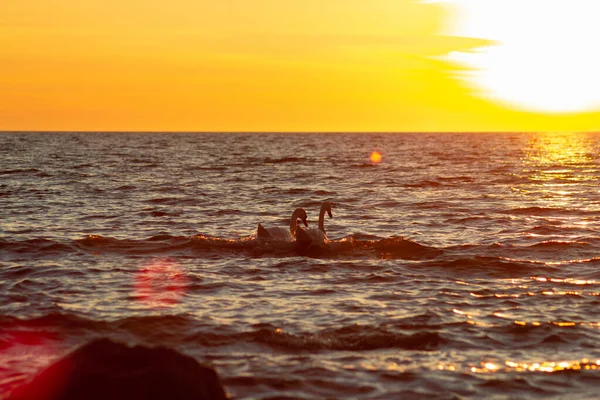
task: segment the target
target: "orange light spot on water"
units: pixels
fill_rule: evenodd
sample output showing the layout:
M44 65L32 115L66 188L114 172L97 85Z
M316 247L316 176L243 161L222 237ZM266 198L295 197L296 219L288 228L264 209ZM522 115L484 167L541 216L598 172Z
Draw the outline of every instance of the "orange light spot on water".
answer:
M382 160L382 156L380 152L376 151L375 151L371 153L370 158L370 159L372 163L377 164L381 162Z
M576 326L576 323L574 322L567 321L565 322L552 322L553 325L561 327L569 327Z
M491 363L485 363L484 365L485 369L489 370L490 371L494 371L498 369L498 368L495 364Z
M136 299L151 306L156 308L173 307L178 304L181 299L184 295L187 288L188 281L184 271L173 261L165 259L156 260L141 268L136 275L134 282L134 295Z

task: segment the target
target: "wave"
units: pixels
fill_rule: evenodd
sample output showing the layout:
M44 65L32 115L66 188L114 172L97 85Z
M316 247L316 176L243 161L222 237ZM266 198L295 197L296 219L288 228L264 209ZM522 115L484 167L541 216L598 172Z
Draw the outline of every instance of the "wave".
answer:
M118 191L126 191L133 190L137 189L137 186L133 185L123 185L111 190Z
M149 213L152 217L175 217L180 216L184 213L182 212L173 212L157 211L153 211Z
M555 272L560 271L560 267L556 265L549 265L545 262L532 260L519 260L498 256L474 255L474 256L454 258L439 259L423 262L419 264L419 268L439 268L447 272L454 272L461 275L469 276L469 274L487 275L495 277L512 277L526 274Z
M576 209L570 209L534 206L534 207L515 208L499 212L503 214L520 215L550 216L563 215L571 215L575 214L580 215L598 215L598 211L591 211Z
M578 241L566 241L550 240L545 241L528 246L528 247L532 249L551 250L556 250L579 249L584 249L594 247L590 243L586 242Z
M378 167L378 165L371 163L363 163L361 164L354 164L349 166L349 168L354 169L361 169L370 168L374 168Z
M346 351L365 351L385 349L396 349L430 351L438 349L445 342L438 332L423 331L412 334L407 334L392 332L380 327L351 325L347 327L326 330L316 333L308 333L294 334L286 333L278 329L274 330L260 330L244 334L244 339L248 339L252 342L266 345L270 347L291 351L319 351L323 350Z
M27 168L25 169L18 169L0 170L0 175L4 175L23 174L31 174L43 172L41 170L34 168Z
M426 314L379 325L358 324L344 325L310 331L287 331L270 323L258 323L242 329L229 324L221 325L208 318L199 318L190 314L135 316L111 320L101 320L60 312L52 312L28 319L9 315L0 315L0 350L20 344L25 340L32 341L62 340L66 337L93 335L127 338L135 337L137 341L152 343L156 345L178 345L183 343L206 347L242 347L250 345L267 348L278 352L301 353L316 353L324 351L340 351L357 352L395 349L417 351L434 351L446 348L472 347L475 343L465 343L464 332L465 322L442 322L443 318L435 317ZM591 343L595 341L594 324L578 323L543 322L535 324L508 319L492 324L479 325L480 334L476 340L482 347L514 349L547 348L566 343L575 344ZM520 337L518 345L513 341L516 335Z
M11 240L0 237L0 249L6 257L40 257L76 253L136 255L187 256L203 258L240 256L263 257L293 257L302 256L327 259L403 260L420 263L424 266L444 268L450 270L475 269L479 271L495 271L512 273L542 269L550 270L559 266L576 263L597 264L600 260L595 253L596 244L585 241L548 241L522 246L494 244L488 245L463 245L441 248L425 245L400 236L385 238L357 233L340 239L331 240L327 245L301 246L295 243L257 239L255 235L236 238L225 238L201 234L190 236L175 236L165 233L142 239L120 239L98 235L92 235L82 238L64 242L40 238L25 240ZM558 253L562 255L562 262L548 262L548 256ZM162 214L152 214L158 217Z
M261 161L266 164L273 164L292 163L304 163L310 160L306 159L308 158L300 157L283 157L281 158L265 158L265 159Z
M95 320L70 314L52 313L29 319L23 319L12 316L0 316L2 347L7 348L19 341L26 332L39 332L40 336L49 336L44 333L51 333L57 340L63 335L81 335L91 331L96 335L110 335L133 336L155 343L192 343L206 347L219 347L252 344L280 351L297 352L317 352L326 350L343 351L363 351L385 349L396 349L430 351L436 350L446 342L435 329L422 328L415 332L409 333L397 332L381 326L355 325L326 329L314 332L287 332L270 324L257 324L249 330L239 331L232 328L228 325L217 326L195 319L190 315L172 315L131 317L110 321Z
M228 167L226 166L193 166L188 168L188 171L224 171L228 169Z
M258 164L274 164L297 163L308 163L313 161L305 157L288 156L288 157L275 158L265 157L249 157L236 165L240 167L246 167L250 165L252 166Z
M550 225L539 225L541 226L536 226L528 230L527 233L538 235L563 235L566 233L580 232L586 228L574 226L566 226L560 225L562 226Z
M497 224L497 225L507 222L503 219L498 219L485 215L472 215L474 216L460 217L453 217L449 218L444 221L447 224L459 225L458 224L464 225L482 223Z
M43 254L72 252L76 249L71 245L58 242L51 240L39 238L19 241L11 241L0 238L0 249L5 251L19 254L36 253Z
M380 259L430 260L443 254L443 250L423 245L411 240L400 237L381 239L371 236L358 234L332 241L326 245L304 247L294 243L276 241L260 240L253 235L237 238L224 238L201 234L193 236L174 236L167 234L162 234L143 239L120 239L98 235L90 235L84 238L63 242L47 239L11 240L0 238L0 249L7 255L26 255L37 257L48 255L87 252L94 253L144 255L189 255L198 257L207 256L249 255L255 257L288 257L305 256L317 258L331 258L354 259L359 258Z
M363 242L357 241L358 245L374 249L378 255L378 258L387 259L397 259L418 260L435 258L443 254L443 250L432 247L422 245L416 242L400 237L395 237L376 241L371 241Z
M218 319L202 318L189 313L171 315L135 316L113 319L95 319L62 311L55 311L29 318L0 314L0 351L27 342L32 343L53 340L62 341L69 337L102 336L132 339L157 345L193 345L212 348L224 348L255 346L279 352L298 353L316 353L326 351L358 352L394 349L416 351L433 351L451 348L457 349L470 348L474 345L492 349L535 349L554 348L557 344L592 345L596 340L596 322L581 321L543 321L533 323L529 321L515 321L510 317L499 319L490 324L486 323L472 325L464 321L452 321L433 312L378 324L346 324L313 330L289 331L271 323L256 323L242 327L229 324L219 324ZM465 338L465 327L477 327L479 333L475 337ZM520 339L517 344L514 339L517 335Z
M223 238L201 234L189 237L185 236L172 236L167 234L138 240L130 239L119 239L97 235L91 235L85 238L74 240L74 246L80 249L96 252L101 251L109 253L113 252L131 254L139 254L191 252L195 255L202 253L225 255L233 253L241 253L259 257L264 256L296 256L300 255L312 257L339 258L367 258L420 260L431 259L443 254L443 250L423 245L401 237L368 240L358 239L352 236L332 241L326 246L300 247L294 243L259 240L253 235L236 239Z
M144 201L147 203L165 205L173 206L178 205L178 206L187 205L198 205L198 200L194 198L187 198L181 197L183 198L173 197L164 197L162 198L156 198Z
M436 188L442 186L443 184L439 182L431 180L425 180L415 183L405 184L404 187L409 188Z

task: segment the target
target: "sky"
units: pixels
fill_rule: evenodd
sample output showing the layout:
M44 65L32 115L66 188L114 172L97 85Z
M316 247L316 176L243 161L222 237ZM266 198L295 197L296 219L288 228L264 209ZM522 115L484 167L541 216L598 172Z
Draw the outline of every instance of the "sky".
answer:
M593 51L593 38L599 37L589 18L596 0L456 0L431 1L397 0L305 0L301 2L274 0L1 0L0 5L0 130L155 131L600 131L600 82L594 75L600 68Z

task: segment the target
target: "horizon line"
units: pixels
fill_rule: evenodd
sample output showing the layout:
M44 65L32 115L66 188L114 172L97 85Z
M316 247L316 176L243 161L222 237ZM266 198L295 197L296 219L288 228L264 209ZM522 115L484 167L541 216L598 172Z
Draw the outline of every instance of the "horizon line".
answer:
M232 130L214 131L198 131L158 130L153 131L151 130L0 130L0 134L11 133L151 133L196 134L416 134L461 134L514 133L520 134L531 133L599 133L600 131L583 131L545 130L525 130L521 131L499 130L489 130L475 131L471 130L459 131L324 131L263 131L236 131Z

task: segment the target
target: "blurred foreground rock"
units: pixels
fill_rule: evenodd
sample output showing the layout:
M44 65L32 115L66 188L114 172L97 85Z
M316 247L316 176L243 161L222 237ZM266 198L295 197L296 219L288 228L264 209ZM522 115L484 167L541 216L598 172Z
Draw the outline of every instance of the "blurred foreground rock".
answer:
M159 400L168 399L213 400L227 399L224 390L215 371L211 368L201 366L194 359L167 348L129 347L104 338L89 343L67 355L40 373L30 382L18 388L11 393L7 400L74 400L89 399L93 400L132 399Z

